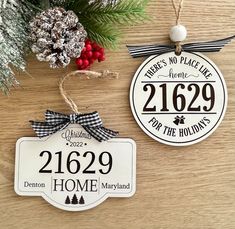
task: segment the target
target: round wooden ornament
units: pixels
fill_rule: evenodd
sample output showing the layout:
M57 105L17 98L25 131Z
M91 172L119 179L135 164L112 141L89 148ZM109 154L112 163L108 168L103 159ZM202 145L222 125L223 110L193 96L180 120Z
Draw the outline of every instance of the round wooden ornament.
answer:
M227 105L227 88L222 74L216 65L207 57L199 53L187 52L183 51L180 55L176 55L174 51L158 55L150 56L139 68L135 74L130 89L130 103L133 114L138 124L145 133L154 139L162 143L175 146L181 146L190 145L202 141L214 132L221 122L225 113Z

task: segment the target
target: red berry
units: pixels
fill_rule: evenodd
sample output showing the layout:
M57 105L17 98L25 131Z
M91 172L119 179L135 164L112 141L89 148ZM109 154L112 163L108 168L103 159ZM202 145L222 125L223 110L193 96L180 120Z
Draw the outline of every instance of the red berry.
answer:
M83 60L79 58L79 59L76 60L76 64L80 66L83 64Z
M94 63L95 59L92 58L90 59L89 60L90 65Z
M84 70L89 67L89 66L90 65L86 66L83 64L82 66L78 66L79 71L80 70Z
M104 48L100 48L99 51L101 54L104 54Z
M91 51L92 50L92 46L89 44L87 44L86 47L86 51Z
M100 57L99 57L98 61L100 62L105 60L105 56L103 55Z
M85 52L81 54L81 58L83 59L87 59L87 56Z
M87 51L86 54L87 58L91 58L93 55L92 51Z
M78 67L79 70L81 70L89 68L91 64L92 64L97 60L100 62L105 60L104 52L104 48L103 48L100 46L95 42L93 42L88 39L85 42L85 46L82 51L80 57L76 59L76 63Z
M89 61L86 59L82 61L84 62L83 63L84 67L87 67L89 65Z
M95 43L92 44L93 49L98 50L99 48L99 46Z
M96 60L97 59L102 55L97 51L96 50L93 54L93 56Z
M91 42L88 38L85 42L86 46L88 44L91 44Z

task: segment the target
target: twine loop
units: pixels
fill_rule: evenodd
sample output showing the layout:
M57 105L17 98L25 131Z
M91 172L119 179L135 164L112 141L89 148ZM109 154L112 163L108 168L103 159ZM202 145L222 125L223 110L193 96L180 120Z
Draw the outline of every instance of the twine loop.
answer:
M176 25L179 25L179 21L180 21L181 14L183 7L184 0L180 0L178 10L175 2L175 0L172 0L172 4L176 17ZM180 43L181 42L175 42L175 51L176 55L180 55L182 51L182 47Z
M182 46L180 42L175 42L175 53L176 55L180 55L182 51Z
M64 84L67 79L73 76L79 76L80 80L81 78L90 79L100 78L111 79L117 79L119 76L119 74L115 72L110 72L112 71L105 70L101 72L98 72L86 70L76 70L78 71L73 71L68 74L64 75L60 80L59 83L59 87L60 93L66 103L67 103L74 113L79 114L80 114L78 107L71 97L68 94L65 90L64 88ZM75 122L75 116L70 116L70 120L71 122Z
M175 0L172 0L172 4L176 17L176 25L178 25L180 20L181 14L183 7L184 0L180 0L178 10L175 2Z

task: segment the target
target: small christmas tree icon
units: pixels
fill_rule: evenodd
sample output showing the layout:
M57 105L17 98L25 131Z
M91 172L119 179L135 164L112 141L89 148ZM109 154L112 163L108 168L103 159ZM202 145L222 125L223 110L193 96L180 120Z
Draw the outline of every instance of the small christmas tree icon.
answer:
M79 201L79 204L85 204L85 202L83 197L82 195Z
M69 196L67 196L65 202L65 204L70 204L70 200Z
M76 195L75 193L72 199L72 202L70 203L74 204L78 204L78 200Z

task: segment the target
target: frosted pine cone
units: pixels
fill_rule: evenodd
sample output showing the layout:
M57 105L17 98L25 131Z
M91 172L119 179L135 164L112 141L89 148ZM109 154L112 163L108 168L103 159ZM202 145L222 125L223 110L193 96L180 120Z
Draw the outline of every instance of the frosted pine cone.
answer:
M63 8L57 7L55 8L46 10L36 16L30 24L31 32L31 39L33 43L32 48L31 46L33 52L36 53L37 59L40 61L46 61L50 63L50 67L54 68L67 66L70 62L71 58L77 58L81 56L81 52L84 47L87 34L83 27L79 22L78 18L73 11L65 11Z

